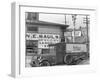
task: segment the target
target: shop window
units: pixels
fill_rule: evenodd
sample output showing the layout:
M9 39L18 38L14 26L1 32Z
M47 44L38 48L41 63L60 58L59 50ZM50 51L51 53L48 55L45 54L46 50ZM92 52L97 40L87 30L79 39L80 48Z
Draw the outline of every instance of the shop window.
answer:
M29 20L38 20L38 13L34 12L27 12L26 15L26 19Z
M29 53L37 54L38 52L38 41L32 40L26 40L26 55L31 54Z

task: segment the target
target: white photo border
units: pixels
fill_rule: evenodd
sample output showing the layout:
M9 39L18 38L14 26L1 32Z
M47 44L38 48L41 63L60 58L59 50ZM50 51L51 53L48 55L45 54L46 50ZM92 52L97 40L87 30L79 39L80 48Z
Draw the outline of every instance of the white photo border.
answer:
M94 40L95 33L93 32L95 29L95 21L96 23L95 14L96 10L94 9L88 9L74 8L70 8L50 7L37 6L33 6L25 4L25 5L16 4L15 7L16 11L15 14L16 12L15 23L16 23L15 26L15 30L16 30L15 34L16 40L15 45L16 43L15 50L16 48L15 57L15 68L16 66L15 71L15 77L20 76L20 77L23 76L27 76L44 75L51 75L62 74L66 74L66 75L70 73L80 73L95 72L96 70L96 57L94 49L93 51L93 46L95 41ZM63 14L83 14L90 15L90 27L91 25L90 32L90 57L91 55L90 60L90 65L82 65L66 66L61 66L45 67L38 67L26 68L25 65L25 12L43 12L41 11L49 13L57 13L61 12Z

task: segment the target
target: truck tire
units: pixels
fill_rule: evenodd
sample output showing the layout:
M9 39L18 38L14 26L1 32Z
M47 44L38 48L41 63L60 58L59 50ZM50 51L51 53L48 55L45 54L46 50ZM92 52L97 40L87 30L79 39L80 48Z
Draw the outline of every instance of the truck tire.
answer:
M71 64L73 57L71 55L67 54L64 56L64 62L69 65Z
M47 61L42 61L40 64L39 62L40 66L50 66L50 63Z

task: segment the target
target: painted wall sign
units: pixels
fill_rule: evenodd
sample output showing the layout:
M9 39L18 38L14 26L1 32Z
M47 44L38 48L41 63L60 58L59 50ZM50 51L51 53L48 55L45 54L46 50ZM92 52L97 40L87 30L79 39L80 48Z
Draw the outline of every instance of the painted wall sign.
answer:
M66 44L66 51L69 52L87 52L87 48L86 44Z
M26 33L26 40L38 40L38 48L49 48L48 44L53 44L61 42L60 41L60 35L58 34L45 34L39 33L41 34L37 33Z

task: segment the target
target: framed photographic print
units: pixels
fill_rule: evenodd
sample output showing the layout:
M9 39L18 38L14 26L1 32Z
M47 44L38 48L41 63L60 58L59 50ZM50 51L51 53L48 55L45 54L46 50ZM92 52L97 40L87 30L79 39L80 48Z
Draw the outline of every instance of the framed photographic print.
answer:
M91 34L95 35L92 32L95 26L95 12L96 10L92 8L88 9L89 8L79 8L65 7L67 8L59 7L37 6L31 5L33 4L28 4L12 3L12 63L12 71L11 71L13 76L15 77L24 76L43 75L54 74L58 74L74 72L90 72L95 70L95 55L91 48L93 43L91 35Z

